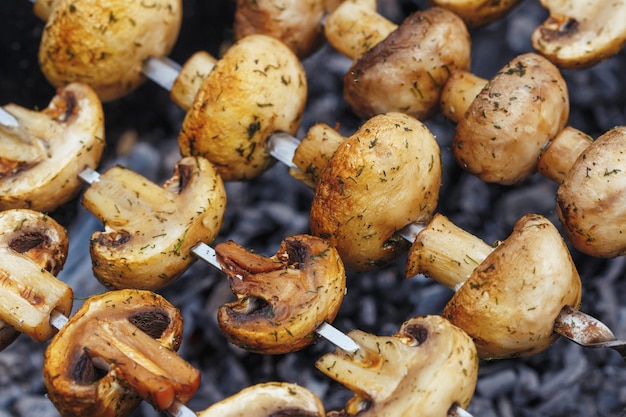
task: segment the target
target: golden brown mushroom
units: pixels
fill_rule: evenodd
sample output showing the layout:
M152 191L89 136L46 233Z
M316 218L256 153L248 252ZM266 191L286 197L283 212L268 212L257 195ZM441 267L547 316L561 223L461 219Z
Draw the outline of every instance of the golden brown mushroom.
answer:
M566 245L558 231L550 221L539 215L529 214L518 220L511 235L493 249L478 238L461 230L443 216L437 214L429 226L419 233L411 249L406 275L411 276L422 273L457 290L444 309L443 316L469 334L475 340L480 358L496 358L531 355L546 349L559 337L554 331L555 321L564 306L578 308L581 300L581 285L580 278Z
M454 73L445 85L441 98L443 113L457 123L453 145L454 155L460 166L487 182L506 184L518 183L536 170L539 157L543 149L564 127L569 115L569 102L567 86L558 69L546 59L537 54L529 53L515 58L504 66L491 81L481 80L463 72Z
M141 73L143 63L147 58L167 56L177 39L182 19L182 0L156 0L151 2L115 0L35 0L34 13L45 22L39 53L40 66L47 80L56 87L79 81L91 85L103 101L112 100L127 94L137 88L145 79Z
M340 350L325 355L316 362L316 367L325 374L352 390L356 394L346 405L345 410L338 414L332 413L328 416L396 416L400 417L419 416L447 416L449 411L458 406L465 408L469 405L476 386L478 370L478 359L475 345L467 334L440 316L424 316L407 320L396 334L390 337L376 336L357 330L348 333L362 348L352 355Z
M168 409L176 401L185 403L193 396L199 385L201 374L175 353L181 343L183 326L179 311L162 297L149 291L131 290L120 290L106 293L89 298L52 340L45 353L43 374L49 398L64 417L79 416L119 417L129 415L143 398L160 410Z
M346 267L353 270L366 270L380 267L395 258L407 244L405 240L396 236L396 232L410 223L428 221L437 205L442 171L439 146L427 127L417 120L405 114L390 113L373 117L365 122L357 132L341 143L319 178L310 213L312 233L329 241L338 251Z
M626 41L626 6L621 2L604 1L600 2L589 2L578 0L569 1L547 0L541 0L542 5L549 10L550 15L542 25L535 29L532 35L532 44L536 50L558 66L564 68L583 68L591 66L618 53Z
M574 129L569 129L555 139L542 157L541 164L546 170L548 176L561 180L557 193L557 213L563 225L564 232L570 242L579 250L591 256L604 257L614 257L626 254L626 238L622 224L626 218L626 127L621 126L610 130L593 141L586 135ZM557 158L569 162L569 166L563 164L556 174L550 174L555 164L551 163Z
M301 59L305 58L317 50L324 40L321 21L326 9L325 0L236 0L237 5L234 20L234 31L236 40L254 34L263 34L277 38L286 44Z
M218 314L218 325L231 343L254 352L268 354L280 354L299 350L313 342L316 329L324 322L332 322L338 313L346 288L346 280L343 264L336 250L322 239L306 234L285 238L276 254L269 258L250 252L233 242L219 243L215 249L219 260L228 276L232 291L237 295L237 301L220 307Z
M198 242L211 243L217 235L222 223L226 202L226 196L222 181L208 161L200 157L189 157L181 159L174 169L174 175L160 187L137 173L119 166L113 167L100 176L84 193L82 204L105 224L105 231L93 233L91 240L91 252L94 274L105 286L113 288L124 288L157 289L169 284L186 270L196 258L190 254L190 248Z
M84 84L74 83L59 89L46 109L39 112L27 109L11 103L2 108L14 116L18 123L16 127L0 125L0 210L15 208L28 208L39 211L51 211L75 197L82 185L77 173L86 167L94 168L98 165L105 145L104 136L104 120L101 102L91 88Z
M243 416L252 417L278 417L282 416L307 417L325 417L325 411L320 399L310 391L295 384L270 382L255 385L247 388L217 403L202 411L195 413L200 417L239 417Z
M183 90L194 97L192 106L186 114L178 140L182 155L202 156L211 161L225 181L249 179L260 174L274 163L267 146L268 137L274 132L284 132L294 136L300 126L307 95L307 84L304 69L293 52L281 41L265 35L250 35L236 42L215 65L202 82L199 91L195 92L195 86L173 87L172 92ZM188 80L199 80L189 74L190 69L183 68L180 75ZM190 101L184 97L177 100L183 103Z
M459 15L469 27L473 28L485 25L501 18L511 11L521 0L501 0L497 1L489 0L430 0L430 5L445 8Z
M464 22L455 14L445 9L435 8L417 12L406 18L399 27L377 14L375 2L366 0L347 0L328 16L325 26L325 34L332 46L355 61L344 77L344 97L356 114L365 119L384 112L402 112L419 119L425 119L438 112L441 90L451 72L457 69L468 70L470 63L470 37Z
M73 293L71 288L55 277L63 267L67 254L68 241L65 229L53 219L42 213L24 209L0 211L0 257L3 261L0 265L0 350L9 345L19 333L24 333L37 341L46 341L56 333L56 329L50 325L51 314L55 310L62 314L70 314L72 307Z

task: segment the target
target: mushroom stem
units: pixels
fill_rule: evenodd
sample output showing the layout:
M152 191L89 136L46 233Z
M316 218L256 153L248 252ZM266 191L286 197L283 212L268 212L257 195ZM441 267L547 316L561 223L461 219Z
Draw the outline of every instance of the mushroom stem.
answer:
M173 404L163 412L172 417L197 417L196 413L194 412L185 405L177 400L174 400ZM58 330L61 330L69 320L69 318L57 310L53 310L50 317L50 324ZM105 371L108 371L108 365L102 361L94 361L94 365L96 365Z
M339 330L327 322L323 322L315 331L317 334L344 351L348 353L355 353L361 348L355 341ZM201 242L192 247L191 252L196 256L204 261L219 271L224 273L222 264L218 260L215 250L210 246L202 242Z

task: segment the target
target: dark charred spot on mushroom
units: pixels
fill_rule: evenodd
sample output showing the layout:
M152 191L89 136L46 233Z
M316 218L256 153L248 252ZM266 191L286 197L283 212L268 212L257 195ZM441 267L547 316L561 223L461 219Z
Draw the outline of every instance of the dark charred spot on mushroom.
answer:
M299 409L283 409L268 415L267 417L315 417L319 415L318 413L314 413L306 411Z
M414 339L417 346L421 345L423 343L427 340L429 334L428 330L424 325L420 324L409 324L403 328L403 332Z
M245 297L238 303L230 306L233 312L246 318L247 319L251 319L260 316L272 319L274 316L273 308L264 298L249 296L249 297Z
M123 231L115 231L107 233L100 233L92 240L92 244L99 244L104 246L113 247L117 247L122 245L126 243L131 239L131 235L126 231L122 230Z
M132 324L151 337L157 339L161 337L170 324L171 321L169 316L165 312L158 310L151 310L149 311L143 311L129 317L128 319Z
M73 380L80 384L85 385L90 385L96 382L105 376L106 372L95 367L92 362L87 353L83 353L78 360L74 365L71 371L71 376Z
M551 16L546 21L544 25L540 30L543 40L552 41L562 38L571 36L578 32L580 24L577 20L563 16Z
M9 242L9 247L13 250L19 253L24 253L36 247L46 245L49 241L49 237L40 232L36 231L29 231L25 233L21 233Z
M188 165L180 164L177 168L179 180L179 190L181 191L185 189L190 180L191 176L192 168Z
M300 240L293 239L291 240L285 240L285 249L284 253L287 257L289 265L298 269L303 265L310 253L308 247Z

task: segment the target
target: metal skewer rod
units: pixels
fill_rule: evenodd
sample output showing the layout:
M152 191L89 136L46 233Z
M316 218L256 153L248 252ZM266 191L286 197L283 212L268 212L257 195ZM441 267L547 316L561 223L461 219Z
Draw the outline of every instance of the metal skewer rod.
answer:
M163 412L172 417L197 417L197 414L186 406L178 401L175 401L167 410L163 410ZM53 310L50 317L50 324L58 330L65 326L69 319L69 318L58 311L57 310Z

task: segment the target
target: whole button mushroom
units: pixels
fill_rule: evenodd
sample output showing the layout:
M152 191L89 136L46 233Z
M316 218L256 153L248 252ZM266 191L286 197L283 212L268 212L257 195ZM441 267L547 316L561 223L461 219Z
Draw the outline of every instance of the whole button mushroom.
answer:
M305 58L317 50L324 40L321 22L326 10L326 0L258 0L254 1L244 0L237 0L234 21L234 31L236 40L254 34L263 34L277 38L286 44L301 59Z
M469 27L473 28L483 26L501 18L511 11L520 1L518 0L502 0L498 1L488 0L430 0L430 5L445 8L459 15Z
M450 77L441 96L442 112L457 123L453 144L454 155L459 165L485 181L508 185L520 182L536 170L539 158L543 149L564 127L569 115L569 102L567 86L558 69L551 62L537 54L529 53L518 56L504 66L491 81L481 80L469 73L457 72Z
M561 169L564 173L557 192L557 213L564 227L564 232L570 242L579 250L591 256L604 257L614 257L626 254L626 237L622 225L626 215L626 127L621 126L610 130L592 142L590 138L576 130L570 131L571 140L561 143L561 136L551 144L546 153L553 152L560 156L572 154L575 158L568 169ZM571 158L563 158L571 161Z
M117 290L90 297L59 331L45 351L43 374L48 396L63 417L83 416L116 417L128 416L144 398L159 410L166 410L176 401L185 403L195 394L200 382L200 373L175 353L181 343L183 326L180 312L160 295L148 291L134 290Z
M297 235L285 239L275 255L268 258L251 252L232 242L219 243L215 249L219 262L223 265L222 270L228 275L231 288L237 297L236 301L220 307L218 311L219 326L230 342L253 352L267 354L283 354L304 348L315 340L314 334L320 323L333 321L339 311L346 289L346 278L343 264L336 250L325 241L317 237L306 235Z
M347 269L356 270L365 270L378 268L394 259L407 244L405 240L397 236L396 232L411 223L428 221L437 205L442 171L439 146L428 128L417 120L404 114L390 113L376 116L365 122L357 132L340 144L330 161L319 177L310 212L310 226L313 234L328 240L338 251Z
M274 163L267 146L268 137L275 132L284 132L294 136L301 122L307 95L307 83L304 69L295 54L281 41L265 35L250 35L236 42L215 65L203 81L184 119L178 140L181 153L186 156L201 156L211 161L224 181L251 179L260 174Z
M618 53L626 41L626 5L620 2L605 1L601 2L589 2L578 0L564 2L557 0L541 0L541 4L550 11L550 15L543 24L536 28L532 35L532 44L535 49L558 66L564 68L584 68L589 67Z
M478 373L478 359L475 345L467 334L440 316L423 316L407 320L396 334L390 337L373 335L357 330L347 333L362 347L355 353L347 353L340 350L325 355L317 361L316 366L320 371L352 390L356 394L346 405L345 410L331 416L396 416L401 417L418 416L449 416L458 407L467 408L475 390Z
M498 358L522 356L535 354L549 347L560 336L555 330L556 321L564 307L578 308L581 301L581 281L568 249L558 231L550 221L541 215L529 214L519 219L509 237L492 248L476 237L458 228L443 216L437 214L429 226L419 233L412 247L406 273L409 277L420 272L457 290L444 309L443 316L474 338L480 358Z
M54 220L45 214L25 209L13 209L0 212L0 256L2 260L0 267L0 341L0 351L9 345L22 332L37 341L46 341L56 333L56 329L49 324L53 310L65 315L71 312L73 301L73 293L71 288L55 277L62 269L67 256L68 242L66 230Z
M73 83L59 89L47 107L41 111L33 111L14 104L6 105L2 108L16 119L17 126L0 125L0 210L15 208L27 208L38 211L51 211L74 198L82 186L77 174L86 167L94 168L98 165L105 145L104 134L104 119L101 103L94 91L85 84Z
M125 95L137 88L145 79L142 74L142 64L150 57L165 57L173 47L177 39L182 19L182 0L158 0L147 2L136 0L35 0L34 13L45 22L39 52L39 58L41 70L50 83L57 87L78 81L86 83L93 87L102 101L109 101Z
M243 416L254 417L287 417L291 416L298 417L326 417L325 411L320 399L308 389L292 383L285 383L269 382L259 384L246 388L235 394L217 403L202 411L197 412L198 417L239 417Z
M111 288L132 288L156 290L167 285L182 274L196 260L190 253L190 248L198 242L212 242L217 235L222 223L226 202L226 196L222 180L208 161L199 157L187 157L179 161L174 169L174 175L160 187L137 173L119 166L112 167L103 174L85 191L82 202L85 207L105 224L105 231L92 234L90 248L94 275L104 285Z
M365 119L384 112L401 112L423 120L439 112L439 100L442 88L451 72L457 69L468 70L470 65L470 42L469 33L463 21L455 14L443 8L434 8L416 12L405 19L399 27L377 14L375 1L361 0L347 0L328 16L325 26L325 33L330 44L342 53L355 61L344 77L344 97L356 114Z

